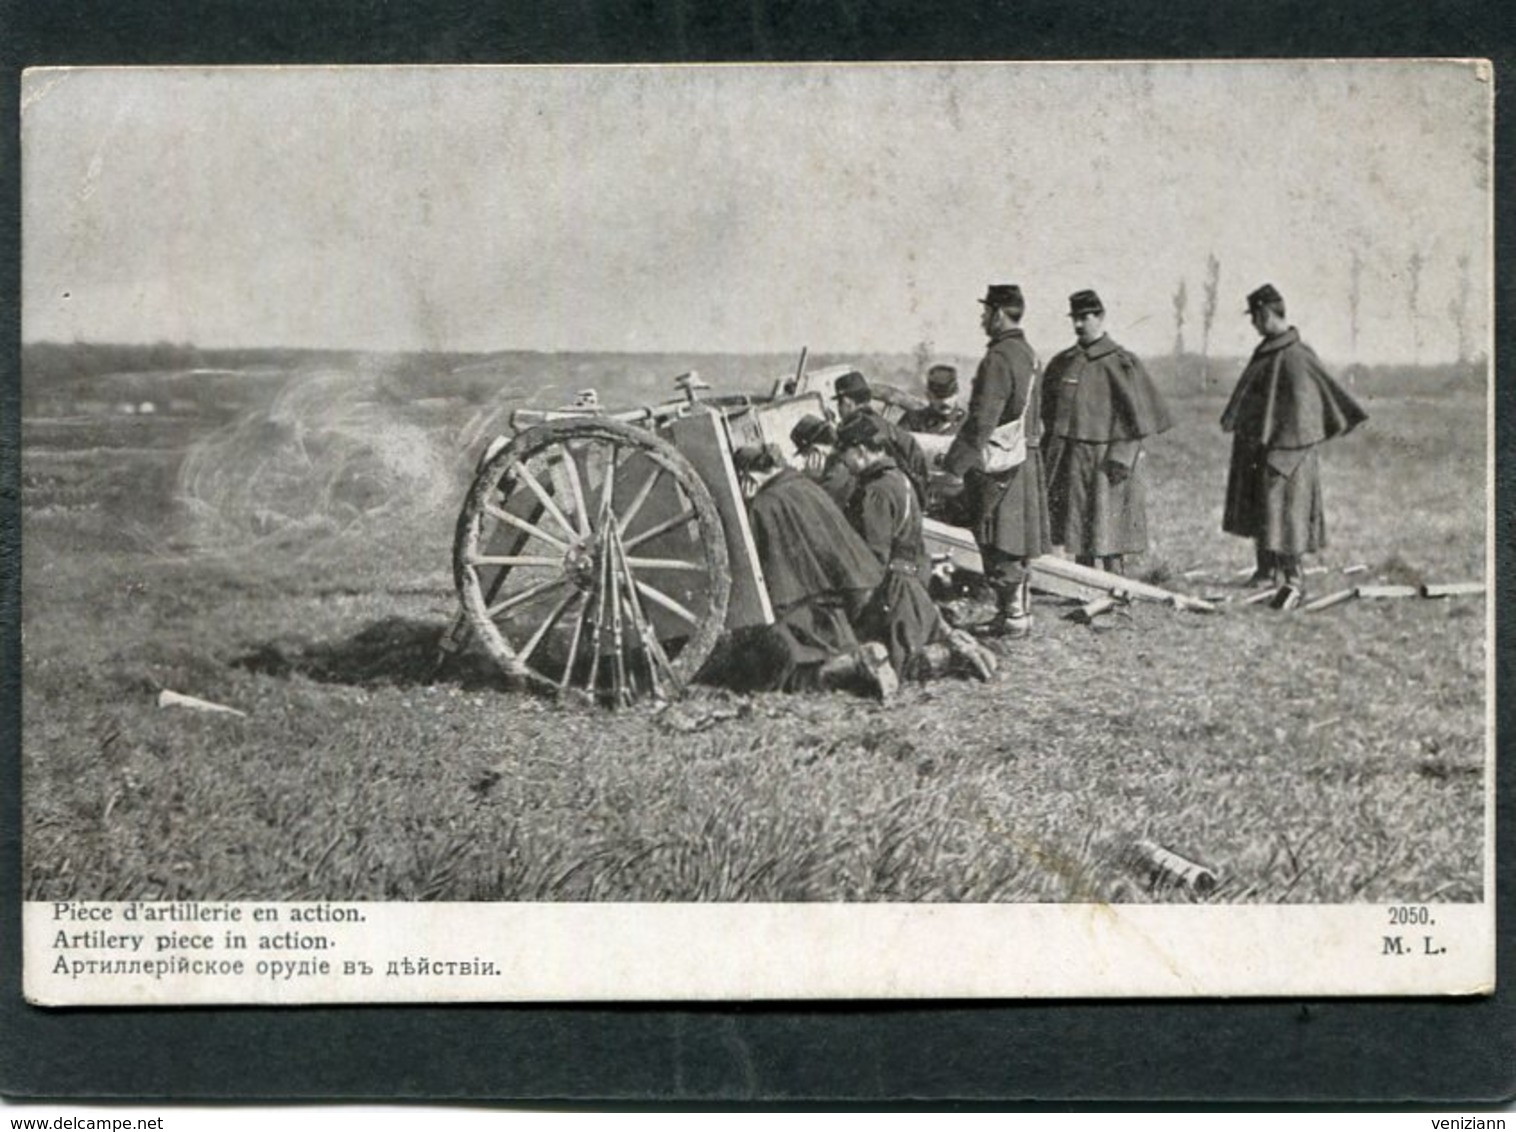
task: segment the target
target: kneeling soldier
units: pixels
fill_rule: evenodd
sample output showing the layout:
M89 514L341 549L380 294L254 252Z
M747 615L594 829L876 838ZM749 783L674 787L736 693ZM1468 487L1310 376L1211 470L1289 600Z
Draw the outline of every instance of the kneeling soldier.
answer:
M746 445L733 452L733 463L743 482L754 543L777 621L766 633L767 644L777 656L765 659L771 669L758 673L747 671L744 682L765 690L798 690L810 687L840 688L863 680L883 699L888 699L899 685L886 650L877 644L861 645L853 626L885 572L821 487L785 463L782 454L774 445Z
M791 432L790 439L796 450L798 468L808 477L820 484L839 507L845 507L853 488L853 478L836 451L836 431L831 423L814 414L807 414L796 423Z
M911 486L887 450L888 438L879 418L862 413L845 420L837 432L840 455L855 478L855 487L846 509L846 518L887 571L858 623L860 637L884 642L897 671L917 679L946 673L956 662L981 679L989 679L997 664L995 656L966 633L949 629L925 588L930 566L924 550L921 507Z

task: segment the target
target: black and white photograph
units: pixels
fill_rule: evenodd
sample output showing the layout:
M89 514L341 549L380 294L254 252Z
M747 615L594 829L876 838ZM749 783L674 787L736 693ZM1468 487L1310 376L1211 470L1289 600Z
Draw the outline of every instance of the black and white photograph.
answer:
M1483 994L1494 988L1492 658L1493 77L1481 59L545 66L34 68L22 79L21 633L24 951L26 997L41 1004Z

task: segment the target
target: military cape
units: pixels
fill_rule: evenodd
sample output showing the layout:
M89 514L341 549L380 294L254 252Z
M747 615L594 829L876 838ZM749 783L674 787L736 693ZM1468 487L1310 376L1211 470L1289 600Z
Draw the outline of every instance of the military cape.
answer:
M775 624L738 632L726 651L725 677L741 690L795 690L814 686L820 666L829 659L855 652L860 646L854 625L885 571L849 526L838 507L819 485L794 469L785 469L761 486L748 504L750 526L776 618Z
M1173 421L1166 403L1139 360L1106 335L1089 345L1077 344L1053 357L1044 374L1040 399L1051 539L1078 556L1106 556L1139 553L1148 548L1144 485L1136 467L1142 439L1170 429ZM1121 483L1113 482L1105 465L1119 463L1131 471Z
M819 594L873 589L882 578L883 568L829 496L818 484L792 469L784 469L760 487L749 503L750 524L770 599L778 612Z
M1293 328L1264 340L1255 351L1223 413L1220 426L1234 436L1222 527L1226 532L1254 540L1261 549L1290 556L1313 552L1327 545L1316 445L1349 432L1368 418L1365 410L1329 375L1313 351Z
M1136 440L1161 433L1173 426L1167 404L1139 360L1105 335L1088 346L1077 344L1053 357L1044 374L1041 391L1041 413L1045 435L1070 440L1100 443Z
M1368 418L1367 412L1329 374L1313 350L1301 340L1294 327L1259 343L1221 417L1221 428L1249 444L1269 449L1298 449L1307 448L1348 432Z

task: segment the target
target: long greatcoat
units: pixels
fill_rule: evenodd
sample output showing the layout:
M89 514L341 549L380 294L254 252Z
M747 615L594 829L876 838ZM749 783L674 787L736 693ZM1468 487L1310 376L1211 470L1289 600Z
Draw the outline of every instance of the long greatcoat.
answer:
M1367 419L1367 412L1329 374L1312 349L1291 328L1259 343L1223 414L1220 426L1234 436L1222 529L1229 533L1255 540L1261 549L1286 556L1317 551L1327 545L1317 452L1319 444L1346 433Z
M1105 335L1089 345L1077 344L1053 357L1043 376L1040 399L1051 539L1076 555L1105 556L1139 553L1147 549L1145 488L1137 467L1143 439L1169 429L1173 423L1166 403L1138 359ZM1123 465L1129 473L1120 483L1113 482L1106 466L1111 463Z
M946 634L946 626L925 587L929 566L923 543L921 506L905 476L888 456L858 476L854 492L845 513L849 521L887 572L858 621L859 636L885 644L897 671L906 671L912 653Z
M785 469L761 486L747 505L757 554L777 620L754 664L764 671L747 675L751 687L788 690L803 684L807 673L829 658L855 651L860 645L852 624L884 577L886 571L820 485L791 469Z
M965 479L966 512L978 543L1014 557L1027 558L1047 553L1051 548L1042 462L1036 443L1040 431L1037 412L1026 414L1027 455L1024 464L993 477L982 472L981 450L993 429L1020 417L1032 396L1038 368L1036 356L1019 327L994 337L974 376L966 417L944 459L944 469Z

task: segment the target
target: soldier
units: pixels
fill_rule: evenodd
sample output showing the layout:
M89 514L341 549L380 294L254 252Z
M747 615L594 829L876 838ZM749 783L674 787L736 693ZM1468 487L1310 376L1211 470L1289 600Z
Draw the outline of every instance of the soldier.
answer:
M958 383L956 366L937 363L929 368L926 379L927 404L920 408L908 410L898 420L900 427L910 432L951 436L956 434L965 416L965 410L957 403Z
M975 375L965 419L944 460L946 473L963 479L966 510L980 549L986 580L996 593L998 614L981 630L990 635L1025 637L1031 630L1029 560L1050 550L1046 497L1040 455L1037 446L1038 416L1029 411L1040 366L1020 327L1025 302L1019 286L1012 284L991 284L982 303L981 325L989 339L988 350ZM1024 425L1025 453L1020 463L998 471L985 471L985 448L1019 420Z
M920 447L908 431L895 424L888 422L875 411L872 404L872 391L865 377L856 370L838 378L834 386L834 393L839 417L844 421L856 414L868 414L878 419L884 427L887 447L898 466L911 483L919 501L925 501L930 477L928 462Z
M1287 321L1284 298L1267 283L1247 296L1248 315L1262 339L1239 381L1222 416L1221 427L1234 435L1223 522L1225 532L1254 540L1257 565L1252 584L1285 583L1276 604L1285 607L1298 603L1304 592L1301 556L1325 548L1326 540L1317 445L1348 432L1368 418L1361 406L1330 376L1314 352Z
M790 439L796 450L799 470L822 486L840 509L846 506L854 486L852 474L836 452L836 430L829 422L814 414L805 414L791 430Z
M925 588L930 566L923 544L921 507L912 488L888 451L883 419L871 414L856 414L843 423L838 432L838 451L855 478L856 487L844 513L887 572L857 624L860 637L884 642L897 673L918 679L947 673L955 660L980 679L988 681L998 661L964 632L949 629Z
M1144 489L1138 470L1143 438L1168 430L1172 423L1168 408L1140 361L1104 333L1104 305L1092 289L1070 295L1070 310L1078 343L1052 358L1043 377L1040 402L1052 541L1073 553L1078 563L1124 574L1126 555L1142 553L1147 546Z
M852 627L885 574L882 567L820 486L784 463L782 453L773 445L746 445L733 452L733 463L743 481L754 543L776 619L753 654L745 654L749 683L766 690L796 690L811 687L843 687L861 681L886 701L898 687L898 679L881 644L861 644Z

